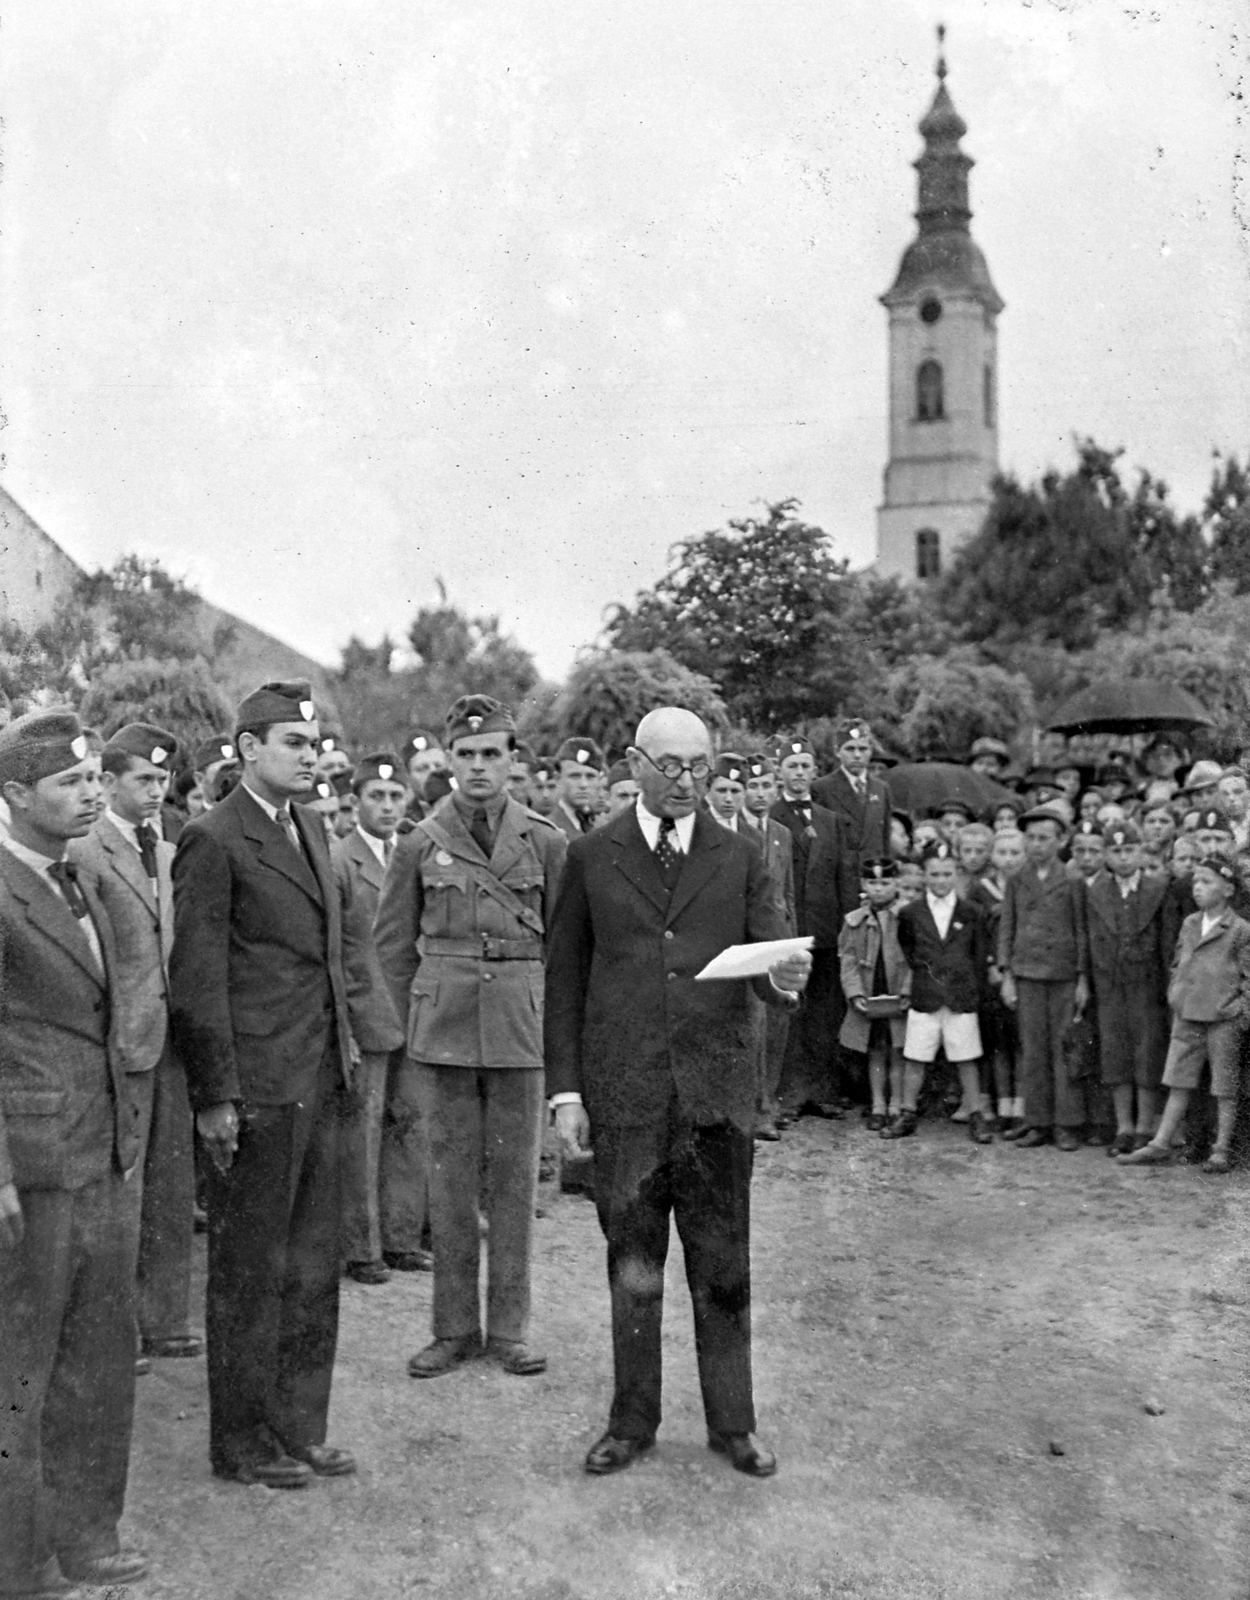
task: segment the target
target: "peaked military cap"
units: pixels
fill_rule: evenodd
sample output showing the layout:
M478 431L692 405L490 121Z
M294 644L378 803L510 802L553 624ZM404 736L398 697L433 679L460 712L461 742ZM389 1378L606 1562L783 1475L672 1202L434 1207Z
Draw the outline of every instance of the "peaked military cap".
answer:
M104 750L119 751L167 770L171 769L178 750L177 740L174 735L154 725L140 722L125 725L114 733L105 743Z
M362 759L355 768L352 779L354 789L358 792L367 783L374 780L391 781L406 785L406 774L397 756L388 752L377 752Z
M67 707L33 712L13 720L0 729L0 783L13 781L29 785L78 765L93 753L89 731L84 729L77 715Z
M1109 846L1122 846L1132 844L1140 844L1142 840L1141 832L1135 823L1129 820L1111 822L1103 831L1103 840Z
M559 763L572 762L594 771L604 770L604 759L602 753L594 741L584 737L570 737L564 741L557 752L556 758Z
M235 724L236 739L239 732L249 729L264 729L277 724L290 723L314 723L318 718L309 680L273 680L263 685L242 701L236 713Z
M861 879L872 882L881 882L893 880L898 876L898 863L893 857L868 857L861 862Z
M723 754L716 759L713 769L713 777L726 779L744 785L748 774L746 758L731 752Z
M458 738L499 732L515 736L515 722L510 708L487 695L467 695L459 698L448 711L445 722L445 736L448 747L452 747Z
M236 759L236 748L230 736L224 735L214 735L206 739L196 748L192 762L193 769L197 771L205 771L211 766L217 763Z

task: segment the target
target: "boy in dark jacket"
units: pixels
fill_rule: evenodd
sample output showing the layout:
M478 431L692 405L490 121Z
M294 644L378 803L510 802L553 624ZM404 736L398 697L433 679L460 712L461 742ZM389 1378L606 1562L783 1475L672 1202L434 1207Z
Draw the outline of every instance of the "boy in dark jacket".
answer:
M940 1045L959 1072L965 1105L975 1106L968 1125L973 1142L988 1143L993 1138L985 1123L979 1070L982 1050L977 1014L983 999L989 958L986 924L976 907L956 894L957 863L950 845L944 842L930 846L924 857L924 896L901 909L898 920L899 944L912 972L912 985L904 1044L903 1110L882 1133L883 1138L901 1138L916 1132L918 1099L928 1066L935 1058Z

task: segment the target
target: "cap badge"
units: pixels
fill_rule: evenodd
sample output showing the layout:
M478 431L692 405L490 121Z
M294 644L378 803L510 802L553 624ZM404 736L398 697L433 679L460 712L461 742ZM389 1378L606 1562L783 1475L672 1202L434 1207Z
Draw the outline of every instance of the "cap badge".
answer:
M413 749L419 752L424 751L428 746L428 739L423 735L418 735L413 737L412 741Z
M235 753L233 745L229 743L224 743L220 746L222 759L227 761L233 759Z
M150 759L153 764L160 765L164 763L167 759L168 753L163 747L158 746L153 748L150 755Z
M474 715L466 719L471 733L476 734L481 728L484 718L479 715Z
M315 718L315 708L314 703L310 700L304 700L299 702L299 710L302 718L306 721L313 721Z
M388 780L392 777L394 770L393 766L388 763L379 764L378 772L381 779Z
M325 737L322 742L322 747L324 751L333 751L335 748L335 741L333 737Z
M590 758L588 750L580 749L576 753L576 759L578 763L586 764Z
M85 735L79 734L70 741L70 751L78 761L86 758L89 748L89 744Z
M801 742L797 741L791 742L790 749L792 753L803 753L803 746Z
M739 781L740 777L740 771L737 767L729 769L728 776L731 781Z
M452 858L449 853L440 850L436 853L435 860L438 865L445 867L452 864Z

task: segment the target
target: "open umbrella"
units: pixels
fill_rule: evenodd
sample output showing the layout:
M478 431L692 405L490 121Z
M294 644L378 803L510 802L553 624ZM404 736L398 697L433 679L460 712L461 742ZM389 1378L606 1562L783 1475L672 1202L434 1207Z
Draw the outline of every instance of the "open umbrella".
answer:
M1049 730L1066 733L1145 733L1167 730L1184 730L1213 725L1213 720L1193 697L1178 685L1147 679L1113 680L1092 684L1062 704L1047 724Z
M886 776L892 806L916 816L939 809L946 802L961 801L979 814L998 804L1018 798L1011 791L992 779L965 766L947 762L920 762L902 764L891 769Z

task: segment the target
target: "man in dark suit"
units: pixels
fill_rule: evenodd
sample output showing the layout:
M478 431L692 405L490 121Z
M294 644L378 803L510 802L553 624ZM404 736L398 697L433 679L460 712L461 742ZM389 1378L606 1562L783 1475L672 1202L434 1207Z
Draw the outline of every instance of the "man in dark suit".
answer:
M426 1219L427 1187L421 1123L414 1084L415 1066L404 1057L404 1031L378 961L373 931L382 886L409 795L397 757L382 753L366 757L355 769L353 784L359 816L353 831L330 846L336 874L358 926L356 934L364 956L357 970L348 973L348 1002L353 1034L362 1057L354 1081L351 1110L343 1131L343 1253L350 1278L367 1285L388 1281L391 1268L403 1271L428 1270L432 1259L420 1242Z
M747 757L745 794L741 821L749 837L755 838L762 848L765 863L781 893L789 934L797 934L794 863L794 837L789 828L769 815L779 796L774 762L762 752ZM755 1137L772 1143L781 1137L776 1121L781 1110L778 1093L790 1023L790 1013L783 1008L767 1007L764 1013L763 1039L759 1051L759 1091Z
M596 1204L608 1245L615 1379L608 1429L585 1458L588 1472L619 1471L653 1443L660 1419L662 1293L671 1213L682 1237L694 1310L699 1367L711 1448L728 1455L737 1470L763 1477L775 1471L775 1458L755 1443L750 1353L749 1198L757 1085L746 982L694 982L706 963L729 945L786 936L781 900L756 848L712 820L698 805L712 766L709 731L693 713L664 707L643 718L627 759L641 792L637 806L571 846L549 939L545 1028L547 1084L562 1138L571 1148L593 1145L597 1169ZM775 1004L793 1005L811 964L802 952L753 982L758 994Z
M211 1462L218 1477L285 1488L304 1486L312 1474L336 1475L355 1470L353 1457L324 1443L338 1322L340 1213L338 1133L341 1089L349 1082L352 1056L343 965L340 893L320 818L292 800L308 794L313 782L319 728L308 682L268 683L239 705L234 741L243 763L243 781L224 801L183 830L174 861L175 939L171 965L171 1019L208 1160L209 1268L207 1311Z
M889 827L891 804L888 785L869 771L873 750L872 730L863 720L847 720L836 725L837 753L839 764L833 773L814 782L811 788L812 799L832 811L839 821L844 847L857 857L857 867L866 858L879 858L889 854Z
M814 936L812 974L801 1006L790 1027L780 1085L778 1126L786 1127L805 1112L828 1118L840 1118L838 1034L845 1009L837 947L844 917L859 904L859 859L846 847L837 817L812 800L811 786L816 770L813 747L804 737L784 739L777 754L782 793L771 814L789 829L793 838L795 910L799 935Z
M11 832L0 848L0 1595L63 1594L67 1580L104 1585L133 1582L146 1572L146 1558L119 1545L131 1439L135 1379L134 1262L137 1216L126 1183L140 1149L139 1111L132 1099L120 1023L117 955L108 918L95 894L65 859L66 841L86 836L97 813L101 789L99 760L72 711L35 712L0 729L0 787L11 811Z
M143 1356L190 1357L201 1355L204 1341L189 1328L194 1193L193 1134L184 1070L173 1050L168 1028L168 969L174 926L171 868L174 850L156 831L177 743L173 735L151 724L131 723L111 735L101 755L107 809L86 838L70 842L69 857L105 907L117 943L121 992L118 1009L130 1075L128 1087L141 1112L141 1148L129 1194L140 1214L137 1269L139 1334Z

